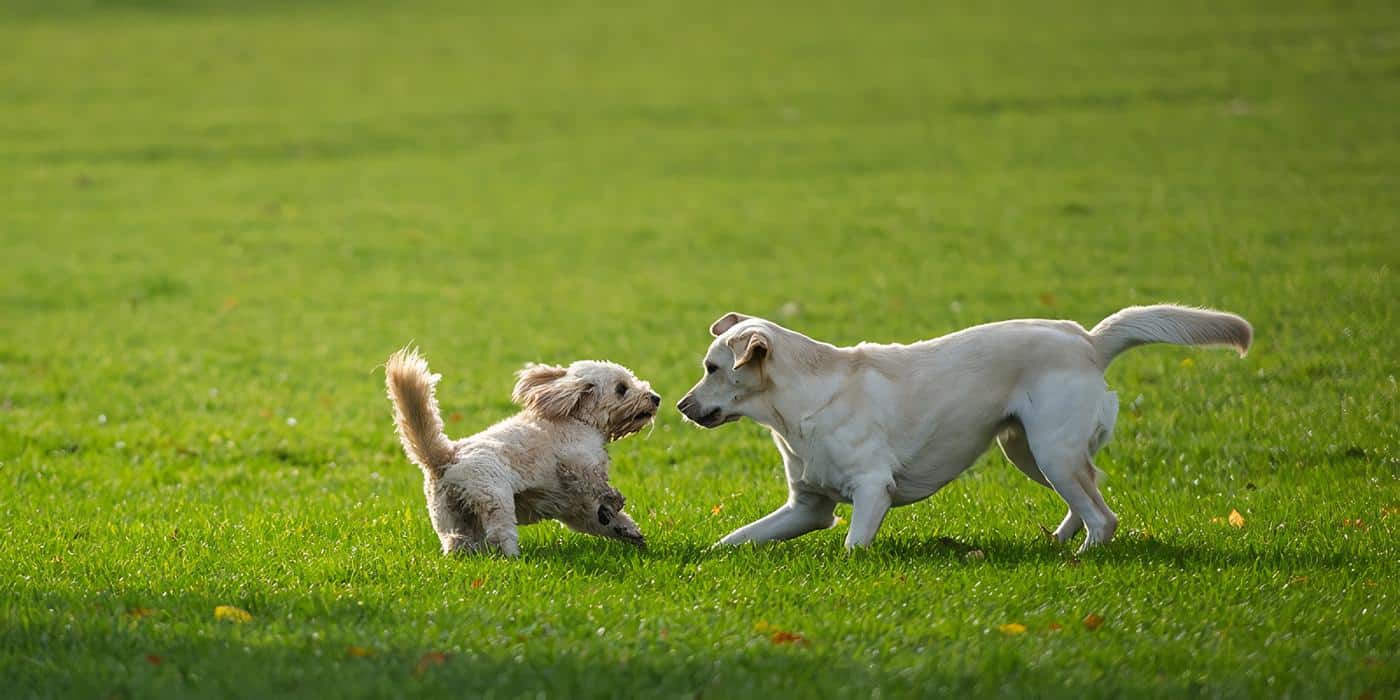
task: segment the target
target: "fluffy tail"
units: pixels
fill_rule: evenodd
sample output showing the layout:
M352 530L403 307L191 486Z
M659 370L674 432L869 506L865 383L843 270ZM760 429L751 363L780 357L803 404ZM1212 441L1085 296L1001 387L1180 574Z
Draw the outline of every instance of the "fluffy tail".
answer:
M1212 345L1234 347L1243 358L1252 343L1253 333L1251 325L1239 316L1225 312L1163 304L1125 308L1107 317L1090 331L1091 340L1099 358L1099 366L1104 369L1121 352L1139 345L1154 343L1168 343L1182 345Z
M453 445L446 435L434 391L439 375L429 373L427 362L416 350L406 347L393 354L385 364L388 395L393 404L397 431L406 453L411 460L435 477L440 476L443 468L453 460Z

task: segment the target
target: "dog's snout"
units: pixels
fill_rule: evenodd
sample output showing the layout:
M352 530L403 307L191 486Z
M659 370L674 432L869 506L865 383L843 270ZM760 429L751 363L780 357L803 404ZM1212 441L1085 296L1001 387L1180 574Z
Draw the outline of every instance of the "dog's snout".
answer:
M689 415L688 409L692 408L696 402L693 396L688 394L678 401L676 405L677 409L683 413Z
M650 399L652 406L656 407L660 405L661 400L661 396L653 391L650 395Z

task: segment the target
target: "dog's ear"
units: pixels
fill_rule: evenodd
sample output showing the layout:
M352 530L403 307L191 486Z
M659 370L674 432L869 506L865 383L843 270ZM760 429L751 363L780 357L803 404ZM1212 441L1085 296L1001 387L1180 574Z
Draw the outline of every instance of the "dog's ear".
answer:
M753 317L735 312L728 312L713 323L709 329L713 337L718 337L738 323Z
M513 391L512 400L523 407L534 411L547 418L558 419L570 415L592 387L588 382L575 378L566 378L567 371L564 367L545 365L530 365L518 372L518 381Z
M763 331L757 329L751 332L746 332L730 340L730 347L735 357L733 369L738 369L753 362L760 361L768 356L771 342L769 336Z

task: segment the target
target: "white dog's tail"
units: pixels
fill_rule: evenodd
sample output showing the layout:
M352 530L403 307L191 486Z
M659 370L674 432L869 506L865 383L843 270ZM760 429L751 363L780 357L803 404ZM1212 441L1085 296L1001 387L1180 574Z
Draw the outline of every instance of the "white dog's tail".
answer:
M1225 312L1164 304L1125 308L1105 318L1090 331L1091 342L1099 357L1099 366L1104 369L1121 352L1139 345L1154 343L1168 343L1182 345L1209 345L1234 347L1243 358L1252 343L1253 333L1251 325L1242 317Z
M393 354L385 364L386 382L389 399L393 402L397 431L408 458L435 477L440 476L443 467L453 461L454 451L452 443L446 436L434 390L440 375L430 373L425 359L414 349L406 347Z

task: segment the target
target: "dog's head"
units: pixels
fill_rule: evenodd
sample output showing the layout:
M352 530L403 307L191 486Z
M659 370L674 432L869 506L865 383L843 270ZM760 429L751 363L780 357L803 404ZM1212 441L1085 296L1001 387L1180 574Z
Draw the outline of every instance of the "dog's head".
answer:
M530 365L520 371L512 399L527 410L553 420L573 417L595 427L611 441L638 431L654 418L660 403L660 396L652 391L649 384L638 379L626 368L611 362L593 361L578 361L566 367L547 365Z
M714 338L703 360L704 376L678 403L677 407L685 417L705 428L713 428L747 415L746 406L761 395L770 380L764 366L771 361L772 350L777 340L778 327L765 320L731 312L712 323L710 331Z

